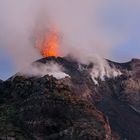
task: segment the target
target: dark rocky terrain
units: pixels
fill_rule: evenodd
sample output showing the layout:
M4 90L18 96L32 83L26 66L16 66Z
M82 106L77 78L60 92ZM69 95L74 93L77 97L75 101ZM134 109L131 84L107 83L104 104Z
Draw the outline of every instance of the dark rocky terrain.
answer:
M50 57L48 58L44 58L33 63L33 65L40 63L46 64L47 63L54 62L64 67L63 71L70 76L62 79L57 79L48 75L41 77L37 77L31 76L31 77L15 75L6 81L0 83L0 139L5 140L120 140L139 140L140 136L140 116L139 112L140 108L140 60L134 59L127 63L118 63L107 60L110 66L119 69L122 74L120 76L112 78L105 78L105 80L97 79L99 84L97 85L94 83L89 72L95 65L91 63L86 65L82 63L80 69L78 62L70 58L59 58Z
M12 81L8 81L4 82L1 86L1 98L0 113L1 111L0 118L0 135L1 139L6 139L33 140L37 139L38 140L75 140L82 140L93 139L104 140L102 139L109 140L111 137L111 132L109 124L105 116L101 112L96 109L94 105L80 98L73 93L70 88L61 81L59 81L54 78L49 76L45 76L41 78L27 78L20 76L16 76Z

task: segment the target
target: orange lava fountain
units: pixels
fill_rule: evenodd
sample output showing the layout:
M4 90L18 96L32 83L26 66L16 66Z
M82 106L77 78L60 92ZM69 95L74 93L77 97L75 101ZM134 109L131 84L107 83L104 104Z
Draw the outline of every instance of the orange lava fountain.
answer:
M52 32L52 29L49 33L45 34L45 36L39 40L37 41L36 42L36 47L39 49L42 56L45 57L55 56L55 57L59 56L59 50L58 52L59 44L59 39L60 39L58 34L57 32L53 30Z

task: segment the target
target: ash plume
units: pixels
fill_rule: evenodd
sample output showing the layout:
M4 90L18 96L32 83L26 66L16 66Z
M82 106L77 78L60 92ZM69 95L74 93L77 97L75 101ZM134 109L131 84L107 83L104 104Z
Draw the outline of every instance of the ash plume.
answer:
M34 44L32 38L34 35L33 31L40 27L41 27L42 32L53 25L56 25L58 29L62 35L62 40L60 48L60 52L63 52L63 57L69 54L81 56L85 59L88 58L85 56L90 56L91 51L93 56L95 54L106 58L113 58L112 54L112 50L121 42L129 38L132 33L131 32L131 27L127 27L123 31L120 27L118 30L119 32L112 33L108 32L102 17L100 14L104 12L103 10L109 6L113 3L109 0L105 2L101 0L85 0L87 1L79 0L62 0L58 1L52 0L39 0L23 0L25 1L17 0L1 0L0 3L0 47L5 48L7 52L11 54L11 58L16 64L16 72L32 62L42 57L39 53L37 49L35 49ZM133 3L132 8L133 8L140 3L135 0L134 1L128 0L126 3L119 0L118 3L121 1L122 5L119 5L120 9L131 6L131 3ZM121 56L117 58L120 60L125 56ZM128 11L131 13L129 9L125 9ZM126 56L127 59L130 56Z

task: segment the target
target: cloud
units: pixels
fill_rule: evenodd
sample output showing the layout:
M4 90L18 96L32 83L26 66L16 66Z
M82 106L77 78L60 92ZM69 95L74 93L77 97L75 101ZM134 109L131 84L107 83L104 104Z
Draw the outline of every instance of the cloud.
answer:
M38 6L39 6L39 2L38 4L36 0L28 0L30 1L25 0L24 2L20 0L11 0L13 1L5 0L0 0L0 43L0 47L4 47L5 50L10 54L11 58L12 59L13 59L16 64L17 68L20 69L29 63L30 63L35 60L35 59L40 58L39 54L34 48L30 39L32 32L33 26L34 28L35 21L37 14L40 10Z
M112 51L119 45L127 41L131 38L140 44L138 40L139 36L139 32L138 29L140 20L138 20L140 11L139 8L140 3L139 0L123 0L125 1L117 0L112 1L110 0L105 1L101 0L58 0L60 1L52 0L23 0L0 0L0 47L4 47L10 53L11 57L15 62L17 67L17 71L37 59L42 58L38 51L34 48L34 44L32 39L34 31L39 25L43 29L49 28L48 27L53 24L56 25L62 37L62 42L60 48L65 56L69 53L83 57L96 54L106 58L113 58ZM114 56L119 60L125 59L123 55L118 54ZM126 57L127 58L133 57L128 54Z

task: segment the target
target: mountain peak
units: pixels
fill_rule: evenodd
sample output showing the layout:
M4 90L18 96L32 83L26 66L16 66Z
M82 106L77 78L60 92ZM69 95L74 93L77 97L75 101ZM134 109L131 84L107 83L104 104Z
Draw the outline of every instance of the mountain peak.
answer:
M79 140L81 139L86 140L91 139L112 140L110 139L119 140L127 139L130 140L139 140L140 134L139 126L140 124L140 117L139 113L140 107L140 82L139 73L140 69L139 60L135 60L125 63L118 63L107 60L102 60L90 62L84 64L74 59L67 57L46 57L48 58L43 58L32 63L30 67L26 67L27 71L24 70L18 73L8 80L3 82L0 86L0 108L4 108L2 111L4 115L5 106L10 110L8 115L9 117L8 126L0 126L0 129L5 127L12 126L12 132L17 135L15 127L22 132L20 135L24 133L27 138L26 139L36 140L53 139L71 140L75 139ZM110 73L113 74L114 70L122 74L110 77ZM6 135L0 132L0 138Z

